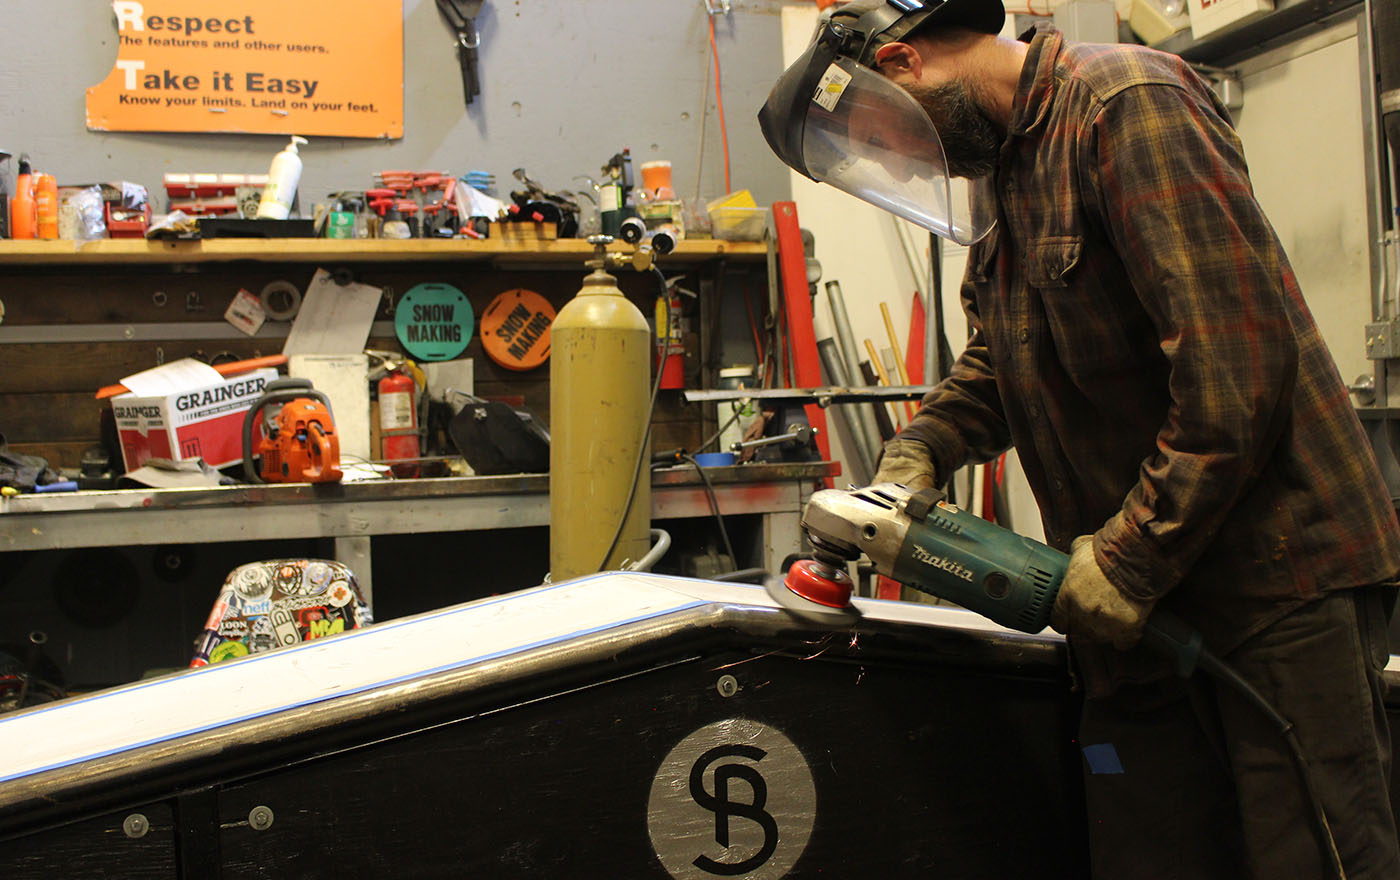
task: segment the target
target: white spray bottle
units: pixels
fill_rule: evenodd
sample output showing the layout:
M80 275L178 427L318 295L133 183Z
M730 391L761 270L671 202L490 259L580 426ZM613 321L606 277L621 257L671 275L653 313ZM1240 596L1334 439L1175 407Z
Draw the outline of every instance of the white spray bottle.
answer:
M288 146L274 157L269 172L269 178L262 194L257 213L257 219L286 219L296 195L303 164L297 149L298 144L306 145L309 141L299 136L292 136Z

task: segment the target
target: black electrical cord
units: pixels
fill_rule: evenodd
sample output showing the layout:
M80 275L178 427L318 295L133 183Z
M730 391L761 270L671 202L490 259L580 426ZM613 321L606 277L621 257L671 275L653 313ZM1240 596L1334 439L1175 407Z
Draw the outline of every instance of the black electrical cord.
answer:
M1330 826L1319 798L1300 743L1297 738L1294 725L1281 715L1269 701L1236 672L1209 652L1202 649L1197 663L1209 674L1236 691L1259 710L1278 727L1299 777L1304 796L1311 809L1314 828L1320 850L1335 880L1345 880L1346 874Z
M1233 669L1204 648L1201 634L1184 621L1169 612L1158 610L1149 618L1143 640L1174 660L1177 674L1184 679L1190 678L1199 667L1220 683L1235 691L1277 727L1286 746L1300 781L1302 793L1312 812L1313 825L1321 854L1334 880L1345 880L1346 876L1325 812L1317 795L1304 753L1295 733L1295 727L1257 690Z
M683 459L695 467L705 487L708 500L713 514L717 522L720 534L731 563L737 565L738 561L729 538L718 504L716 495L712 484L705 470L691 454L681 454Z
M646 427L639 449L632 482L624 509L611 542L597 569L600 572L604 570L620 539L632 507L644 467L648 459L648 449L652 428L652 423L663 371L658 364L650 396L646 421ZM669 353L670 341L670 302L669 289L663 273L653 264L649 269L656 276L661 287L661 301L663 305L663 326L658 328L658 333L664 339L661 364Z
M712 443L716 441L718 437L738 419L742 413L744 408L742 406L735 410L731 418L720 427L708 438L702 442L696 451L698 453L703 452Z

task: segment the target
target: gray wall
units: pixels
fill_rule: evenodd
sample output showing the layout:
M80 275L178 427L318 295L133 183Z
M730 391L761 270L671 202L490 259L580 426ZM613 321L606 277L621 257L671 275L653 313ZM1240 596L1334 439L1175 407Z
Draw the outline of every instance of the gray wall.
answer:
M604 160L630 146L635 165L652 158L671 159L680 196L695 197L701 122L707 115L700 195L712 197L724 192L722 153L713 95L702 109L709 47L703 0L488 0L478 21L483 37L480 62L482 93L468 111L464 106L453 38L432 0L404 0L404 138L387 141L319 137L301 151L306 163L300 190L303 206L336 190L369 188L374 170L398 168L493 172L505 198L514 168L523 167L543 185L556 190L587 186L574 175L597 176ZM57 175L60 184L125 179L148 186L158 209L164 208L164 172L265 172L286 136L90 132L84 127L84 90L107 76L116 54L116 23L109 3L98 0L8 0L0 36L0 149L31 153L36 167ZM762 140L754 116L781 68L778 0L735 2L732 15L717 20L733 187L751 189L761 203L791 197L787 173Z

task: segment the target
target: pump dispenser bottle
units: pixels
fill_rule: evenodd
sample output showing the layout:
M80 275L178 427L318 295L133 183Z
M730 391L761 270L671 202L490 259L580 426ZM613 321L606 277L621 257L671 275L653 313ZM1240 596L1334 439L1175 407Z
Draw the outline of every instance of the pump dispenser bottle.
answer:
M15 239L32 239L37 237L37 205L35 199L34 184L30 161L28 155L20 155L15 193L11 200L11 216L10 220L11 236Z
M11 156L9 152L0 149L0 239L7 239L11 237L10 224L10 198L9 171L8 162Z
M287 219L296 195L303 164L297 150L298 144L305 145L309 141L299 136L292 136L288 145L274 157L269 172L269 179L263 191L256 216L260 219Z

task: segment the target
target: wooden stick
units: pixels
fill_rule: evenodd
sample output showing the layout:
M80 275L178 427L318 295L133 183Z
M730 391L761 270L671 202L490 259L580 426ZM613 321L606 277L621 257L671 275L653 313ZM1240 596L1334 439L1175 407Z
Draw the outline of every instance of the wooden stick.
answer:
M891 385L889 376L872 342L868 337L863 340L871 363L876 372L881 384L887 387ZM887 401L887 405L893 414L897 428L902 428L906 423L900 415L899 408Z
M904 359L894 327L889 308L886 302L882 301L879 305L889 341L894 354L896 369L902 384L909 386L910 382ZM911 402L906 400L903 404L907 420L912 420L914 412Z

